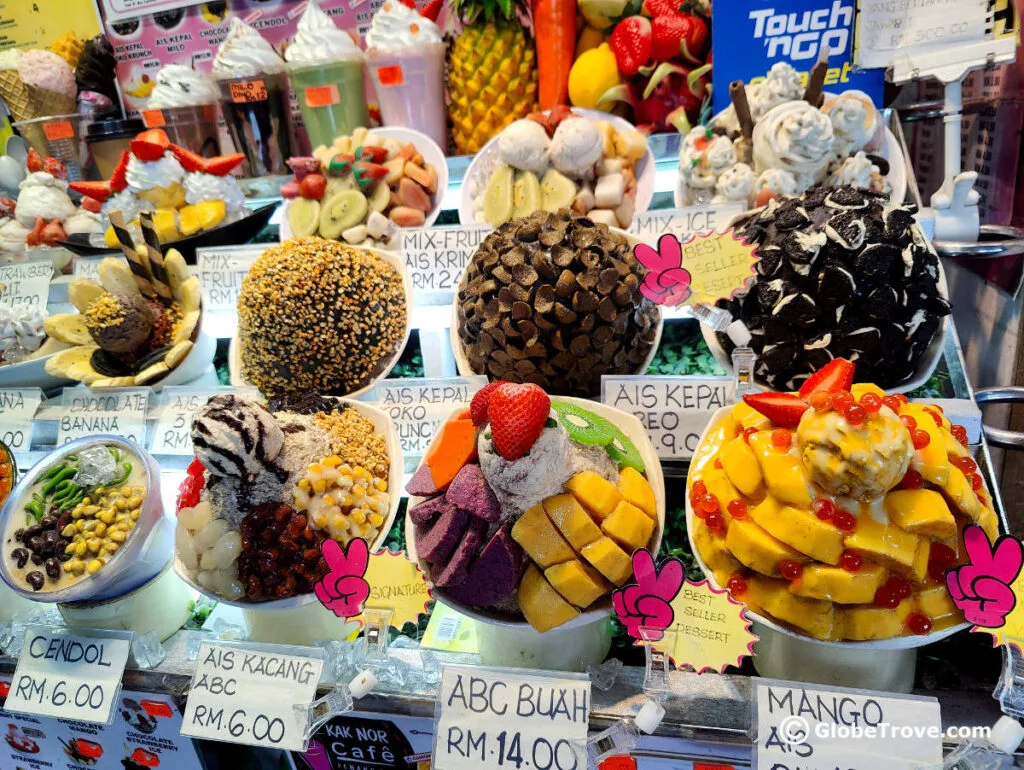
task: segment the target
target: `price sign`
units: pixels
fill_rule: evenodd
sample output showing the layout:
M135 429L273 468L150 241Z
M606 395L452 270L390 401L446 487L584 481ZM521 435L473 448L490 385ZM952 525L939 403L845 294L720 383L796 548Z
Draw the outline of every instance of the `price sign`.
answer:
M57 446L61 446L79 438L91 436L100 433L111 433L143 445L146 436L145 427L149 388L121 388L97 391L76 387L62 390L61 411L58 422Z
M30 449L33 420L42 398L42 391L36 387L26 389L0 389L0 440L14 452L24 452Z
M154 454L163 455L193 455L190 433L195 413L215 394L229 392L252 397L258 394L255 388L213 388L198 390L187 387L170 386L163 389L161 397L165 403L160 407L150 451Z
M76 630L75 634L63 627L31 626L26 629L21 653L5 706L9 711L104 724L109 724L112 720L133 635L132 631L96 631Z
M47 259L27 262L0 265L0 305L11 307L25 305L42 308L46 308L49 292L49 285L53 270L53 263Z
M636 416L644 425L660 459L682 460L691 458L701 435L716 410L734 402L734 379L726 377L655 376L602 376L602 402Z
M237 323L237 302L242 281L256 259L266 248L261 245L246 245L248 246L197 249L197 268L203 295L204 311L209 319L210 315L219 315L223 318L230 318L232 324Z
M234 103L248 103L268 100L268 94L264 79L255 79L247 81L236 81L230 82L229 86L231 98Z
M435 228L418 228L401 231L401 248L406 268L410 276L416 295L417 305L446 305L451 303L461 274L482 241L494 229L485 225L468 225L455 227Z
M752 723L757 726L753 770L782 770L799 767L840 767L846 770L873 770L882 766L888 770L904 770L942 765L942 733L939 704L937 699L816 685L812 687L790 682L753 678Z
M323 107L334 105L340 103L340 97L337 84L330 84L323 86L308 87L304 89L304 96L307 106L312 108Z
M950 45L985 41L991 30L990 0L936 0L928 10L914 0L893 0L885 3L859 2L856 24L857 49L855 55L858 66L865 68L883 68L889 66L895 56L908 54L908 49L928 50Z
M166 125L166 120L162 111L158 109L153 109L149 110L144 110L141 112L143 120L147 128L159 128Z
M635 215L629 232L644 240L655 242L663 235L668 234L684 239L694 235L723 231L734 217L743 212L746 206L738 202L652 211Z
M475 770L507 766L535 770L587 770L586 742L589 721L590 683L585 677L551 676L542 672L457 666L444 666L442 676L434 741L433 766L434 770Z
M43 126L45 137L50 141L57 141L75 138L75 131L74 127L70 121L55 121L46 123Z
M378 79L381 85L386 87L404 85L404 74L401 65L391 65L389 66L378 67L376 71Z
M269 645L259 648L245 645L203 642L200 647L183 720L182 734L192 737L295 751L305 751L307 717L298 707L308 707L314 698L324 663L322 650L302 647Z

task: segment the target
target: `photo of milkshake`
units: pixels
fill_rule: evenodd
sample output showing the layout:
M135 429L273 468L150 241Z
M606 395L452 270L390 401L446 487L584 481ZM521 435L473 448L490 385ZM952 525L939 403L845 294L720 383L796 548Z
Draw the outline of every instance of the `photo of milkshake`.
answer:
M445 49L440 30L434 21L396 0L386 0L373 17L371 28L366 34L367 62L385 126L400 126L420 131L431 137L443 150L447 150L447 124L444 87L445 67Z
M284 55L292 83L312 147L331 144L335 137L349 134L357 128L368 124L368 113L365 89L365 73L364 54L350 35L337 27L329 16L320 8L315 0L310 0L299 22L295 38L285 47Z
M216 83L207 75L193 70L190 66L173 64L162 67L156 76L156 84L142 113L147 128L163 128L172 143L207 157L213 157L220 154L217 137L216 106L220 99L220 91Z
M239 18L235 16L212 64L212 73L218 85L224 118L237 151L246 154L249 176L275 175L289 173L285 161L291 155L291 134L289 124L289 92L284 60L258 32Z

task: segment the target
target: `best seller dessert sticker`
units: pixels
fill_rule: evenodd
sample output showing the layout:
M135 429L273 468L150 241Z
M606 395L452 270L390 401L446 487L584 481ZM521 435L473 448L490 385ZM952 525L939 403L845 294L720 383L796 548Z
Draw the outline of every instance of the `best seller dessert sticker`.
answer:
M634 584L613 592L613 603L616 614L631 636L650 644L670 657L677 667L690 666L698 673L709 671L721 673L729 665L738 666L744 657L752 654L752 646L759 638L749 630L750 624L743 614L744 605L734 600L727 591L715 589L705 580L694 582L687 580L682 562L674 558L663 561L659 569L648 551L640 549L633 554Z
M729 299L738 291L742 291L755 274L755 244L747 245L730 229L724 233L696 235L683 242L670 233L660 237L657 250L646 244L638 244L634 249L635 256L649 271L640 287L641 294L654 303L667 306L711 304L722 298Z

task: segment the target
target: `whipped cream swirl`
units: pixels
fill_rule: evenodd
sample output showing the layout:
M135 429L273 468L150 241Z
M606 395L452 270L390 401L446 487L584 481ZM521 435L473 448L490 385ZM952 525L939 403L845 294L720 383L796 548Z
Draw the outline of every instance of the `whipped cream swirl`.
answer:
M362 60L363 54L352 38L347 32L338 28L330 17L320 8L315 0L309 0L306 9L299 21L296 34L284 51L284 59L292 65L305 65L344 60Z
M412 49L431 44L440 44L442 40L440 29L433 21L422 16L415 10L395 0L387 0L376 13L373 18L370 29L366 35L367 48L371 50L393 51L407 49Z
M204 74L198 72L187 66L171 64L162 68L156 76L156 84L147 104L148 109L165 109L183 107L202 106L219 102L220 98L218 87Z
M213 62L212 69L214 76L222 78L242 77L283 72L285 65L284 61L267 40L260 35L255 29L237 17L232 17L228 34L222 43Z
M755 125L753 135L753 155L755 170L759 172L774 168L788 171L798 177L798 181L807 186L823 181L833 156L833 143L834 137L832 123L819 109L803 101L791 101L773 108Z
M129 189L136 191L143 191L156 188L166 187L172 184L182 182L186 172L179 162L169 151L156 161L142 161L132 155L129 161L126 172L126 178Z

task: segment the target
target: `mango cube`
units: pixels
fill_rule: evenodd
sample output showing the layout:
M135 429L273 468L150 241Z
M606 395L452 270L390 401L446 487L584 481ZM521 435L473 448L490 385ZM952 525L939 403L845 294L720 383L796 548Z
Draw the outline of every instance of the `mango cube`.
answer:
M737 437L724 446L719 456L722 465L732 484L746 496L753 496L759 488L762 482L761 468L753 451L742 437Z
M601 524L602 531L630 552L647 545L650 540L654 527L654 521L637 507L622 499L613 511Z
M571 547L559 533L546 514L543 505L539 504L527 510L513 526L511 533L514 540L525 550L532 560L543 568L572 559L575 555Z
M867 393L871 393L877 396L881 399L887 395L883 389L872 383L856 383L852 385L850 390L856 401L860 401L861 397Z
M581 555L606 578L617 586L623 585L633 574L632 564L630 556L626 553L608 537L602 537L581 549Z
M565 493L546 498L543 502L543 508L558 530L576 551L601 537L601 531L590 516L582 507L571 494Z
M842 638L850 640L863 640L884 639L902 635L905 631L904 626L907 617L914 607L911 601L902 601L896 608L890 609L871 605L844 607L837 610L842 628Z
M727 507L729 501L740 498L741 494L732 483L724 470L712 466L704 469L700 478L704 483L709 493L713 494L718 500L723 510Z
M918 573L920 558L917 551L921 544L926 542L919 536L904 530L894 524L880 522L867 512L863 512L857 519L856 529L845 537L845 547L859 551L867 559L875 562L904 576L909 577ZM927 552L924 558L924 569L921 574L927 570Z
M606 594L610 588L608 583L597 570L578 560L573 560L552 566L546 569L544 574L549 583L563 597L577 607L586 608Z
M983 506L979 506L979 513L976 521L983 529L990 542L994 542L998 538L999 532L999 522L997 516L990 508Z
M807 557L791 548L764 530L754 521L734 519L730 524L725 540L726 547L731 551L734 557L746 566L755 571L772 577L780 577L779 562L785 558L800 562L808 562Z
M830 602L796 596L791 593L786 582L770 579L757 575L752 575L747 578L748 590L742 598L763 609L768 613L782 621L798 628L819 639L837 638L834 605Z
M945 482L940 485L948 502L955 507L960 514L967 516L973 520L978 518L981 508L981 504L970 483L960 469L954 466L950 465L948 469L948 477Z
M771 426L770 420L765 416L745 403L741 400L735 404L730 412L730 416L740 425L741 429L745 430L750 428L767 429Z
M183 232L179 232L177 220L177 211L173 209L156 209L152 214L152 219L155 231L161 244L178 240L181 236ZM220 201L221 206L224 207L224 202Z
M901 414L908 412L916 420L917 428L926 432L930 439L927 445L917 450L912 458L910 467L920 472L925 480L940 486L946 483L951 467L948 461L943 436L943 432L936 424L931 415L922 408L909 404L901 410Z
M716 537L706 525L698 519L694 519L693 540L704 564L715 574L723 573L727 576L725 581L719 581L721 585L725 585L730 575L742 569L743 564L739 563L728 549L723 538Z
M580 472L567 481L564 487L574 495L582 505L601 521L611 514L615 507L622 499L622 495L614 485L596 473L588 470Z
M525 618L535 630L542 633L570 621L579 615L579 611L564 600L547 581L536 565L531 564L527 569L519 585L518 594L518 603Z
M850 572L839 567L816 564L806 565L800 577L790 583L791 591L798 596L831 601L841 604L868 604L873 603L876 591L884 584L887 577L886 571L880 566L866 563L856 572Z
M809 511L782 504L772 497L766 497L760 504L749 510L750 518L771 535L793 548L819 561L832 565L837 565L841 554L844 549L844 533L831 524L821 520Z
M643 474L628 465L621 470L618 488L624 498L653 518L657 518L657 504L653 489Z
M920 534L939 539L945 539L955 536L957 529L956 523L941 493L926 489L893 490L885 498L884 504L891 521L909 532Z
M220 224L225 217L226 211L225 202L221 200L203 201L183 207L180 211L180 220L182 232L187 235L203 230L212 228Z
M779 499L805 509L809 509L811 505L811 497L803 466L799 458L791 452L783 453L772 445L770 432L763 431L750 435L750 444L759 463L763 477L770 493Z
M937 585L923 589L914 596L920 611L933 620L933 625L936 620L944 618L954 618L961 619L962 615L953 602L945 585Z

